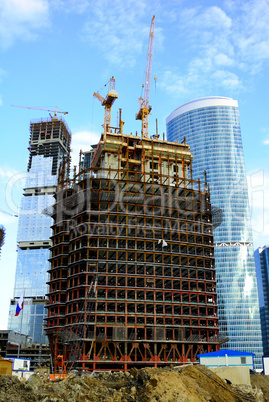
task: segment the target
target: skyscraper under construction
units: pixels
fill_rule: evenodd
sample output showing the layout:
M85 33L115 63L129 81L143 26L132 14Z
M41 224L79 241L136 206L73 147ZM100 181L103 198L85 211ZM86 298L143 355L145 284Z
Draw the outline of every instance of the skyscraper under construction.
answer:
M119 128L113 129L105 124L99 144L86 154L72 178L68 175L69 166L64 163L60 170L53 216L54 220L52 241L47 330L56 370L61 357L65 365L71 365L91 370L115 369L126 370L133 366L140 367L150 365L161 366L183 362L195 361L198 353L216 351L222 341L219 336L214 258L212 218L209 189L200 185L200 180L192 180L192 156L188 145L160 140L156 134L151 138L123 134L121 118Z
M29 158L25 187L21 202L17 239L18 243L17 263L13 298L10 303L8 328L29 336L36 343L46 343L43 321L47 313L45 308L46 300L48 273L50 266L48 259L50 254L49 248L52 244L50 239L52 219L45 211L52 206L54 200L53 196L56 189L59 164L68 155L71 138L70 132L64 119L56 117L56 113L52 118L35 120L30 123ZM24 295L24 307L19 318L15 316L16 305L21 295Z

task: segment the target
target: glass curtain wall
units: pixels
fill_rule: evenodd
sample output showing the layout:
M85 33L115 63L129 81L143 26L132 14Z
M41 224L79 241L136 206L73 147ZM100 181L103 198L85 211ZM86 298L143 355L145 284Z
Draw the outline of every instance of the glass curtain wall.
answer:
M48 290L48 285L47 287L49 263L48 259L50 254L49 249L50 244L49 240L51 233L52 218L43 212L54 203L53 190L47 191L51 186L56 186L57 177L51 175L53 158L40 155L32 156L32 164L31 168L27 174L26 180L25 193L21 201L17 239L19 246L17 250L18 254L14 290L14 301L10 307L8 328L24 334L30 335L34 343L47 343L43 323L43 321L46 316L47 312L45 308L44 297ZM17 298L24 292L24 306L19 316L15 317L15 313Z
M237 101L229 98L217 97L196 99L181 106L170 114L166 121L167 125L167 136L169 141L186 141L193 155L193 176L196 180L206 172L206 178L210 187L211 203L223 211L223 220L221 225L214 230L216 272L219 313L221 331L228 334L229 340L228 347L232 349L256 353L256 367L261 369L262 343L258 297L249 209L242 140Z
M48 119L35 120L30 123L30 129L29 158L24 193L22 197L17 236L18 246L18 254L13 298L10 304L8 328L31 337L34 343L47 342L44 329L43 320L48 315L45 306L47 301L46 296L48 289L47 284L50 265L49 261L51 241L50 237L52 233L51 229L52 221L50 214L54 200L54 196L56 189L59 165L65 159L70 166L69 152L70 150L71 134L64 119L54 116ZM16 304L24 292L24 307L19 316L15 317Z
M262 334L263 344L263 349L264 355L268 356L269 352L269 246L263 246L255 250L255 260L257 276L258 288L259 301L261 321Z

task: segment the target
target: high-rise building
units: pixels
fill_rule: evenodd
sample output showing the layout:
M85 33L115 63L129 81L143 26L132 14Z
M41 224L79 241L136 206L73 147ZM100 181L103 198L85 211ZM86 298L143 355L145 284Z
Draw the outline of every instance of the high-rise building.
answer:
M64 120L53 117L51 118L30 122L30 134L29 159L24 192L21 202L17 237L18 247L17 263L13 298L10 304L8 328L32 337L33 342L45 344L46 340L43 321L47 314L45 309L48 277L50 266L49 260L51 242L50 238L51 232L52 218L46 211L54 202L54 195L56 190L58 171L60 162L68 155L71 138L69 130ZM19 316L15 316L16 305L22 293L24 297L23 309Z
M260 308L261 324L263 345L263 349L264 355L269 355L269 246L263 246L255 250L255 258L257 278L258 289L259 303Z
M238 106L237 101L230 98L220 97L209 97L194 100L182 105L171 113L166 120L168 141L188 142L194 158L192 167L194 180L202 177L205 171L211 194L211 204L223 210L222 224L214 230L214 238L218 300L220 324L221 331L227 333L229 338L229 348L255 353L257 366L261 368L262 343L257 286L250 219L247 187Z
M159 140L157 135L150 139L124 134L118 128L115 133L106 125L105 130L97 147L91 152L86 153L78 173L69 178L66 173L64 164L60 173L54 209L53 241L50 274L47 331L56 368L61 362L56 356L62 356L66 366L75 363L82 368L127 370L132 367L159 366L197 361L197 353L218 350L220 343L217 309L211 204L208 188L200 185L200 180L193 181L191 171L192 157L187 144L175 144Z

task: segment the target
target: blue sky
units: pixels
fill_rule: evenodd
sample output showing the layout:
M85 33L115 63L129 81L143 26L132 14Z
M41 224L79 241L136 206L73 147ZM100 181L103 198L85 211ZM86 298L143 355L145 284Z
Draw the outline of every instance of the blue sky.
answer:
M28 158L29 120L50 116L45 111L12 107L12 104L48 109L58 108L69 113L65 118L73 134L72 147L75 162L80 149L86 150L98 140L104 118L104 111L99 101L93 98L93 92L98 91L105 97L107 90L106 83L114 75L119 96L112 109L112 125L116 125L118 108L122 108L125 133L140 132L140 123L134 119L138 109L138 101L145 76L149 32L152 16L156 15L150 103L153 107L149 122L149 131L154 133L157 117L160 133L165 132L165 119L177 106L196 98L213 95L232 97L238 100L253 223L254 246L269 244L269 169L268 165L269 131L268 69L269 53L269 0L204 1L186 0L124 0L0 0L0 132L1 138L0 187L1 193L0 208L7 213L0 213L0 222L6 227L6 239L0 262L1 281L0 286L0 300L1 304L0 329L5 328L7 323L9 300L12 296L16 262L16 244L17 218L10 216L17 214Z

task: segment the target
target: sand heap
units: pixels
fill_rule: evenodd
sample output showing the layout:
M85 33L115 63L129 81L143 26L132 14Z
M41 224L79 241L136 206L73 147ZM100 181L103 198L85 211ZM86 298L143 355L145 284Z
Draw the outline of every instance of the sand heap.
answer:
M269 378L261 375L251 375L252 387L236 387L228 384L204 366L187 366L179 370L172 368L147 368L139 370L133 368L130 372L99 373L94 376L84 374L79 376L71 372L64 380L51 382L42 380L36 373L30 377L28 381L22 382L17 377L6 375L0 375L0 401L15 402L33 402L37 401L50 402L65 401L80 402L84 401L99 402L129 402L133 401L140 402L174 402L183 401L187 402L206 401L219 401L223 402L242 401L269 401Z

